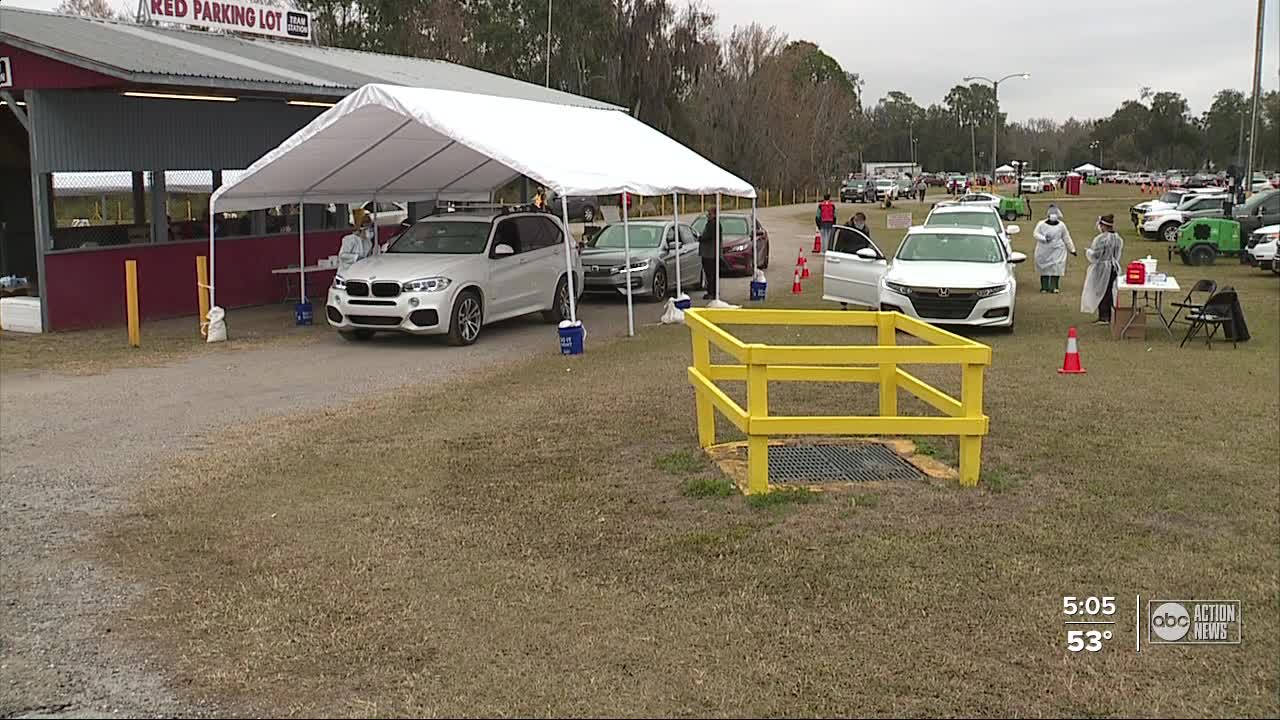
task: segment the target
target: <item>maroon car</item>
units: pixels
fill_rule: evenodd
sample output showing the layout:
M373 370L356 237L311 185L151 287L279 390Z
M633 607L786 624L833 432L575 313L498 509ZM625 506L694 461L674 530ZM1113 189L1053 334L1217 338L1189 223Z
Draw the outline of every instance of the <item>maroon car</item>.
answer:
M752 242L749 231L751 221L750 214L720 212L722 246L721 251L721 272L736 272L751 275ZM767 269L770 255L769 234L757 220L756 225L756 239L759 262L757 264L760 269ZM707 215L701 214L690 224L695 236L700 235L707 222Z

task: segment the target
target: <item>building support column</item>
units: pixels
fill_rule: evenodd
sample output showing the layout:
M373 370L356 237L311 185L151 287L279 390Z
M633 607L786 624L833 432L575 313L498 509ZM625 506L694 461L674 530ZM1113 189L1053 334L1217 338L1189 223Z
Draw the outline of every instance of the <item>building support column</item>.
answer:
M167 242L169 238L169 226L167 206L167 191L165 181L165 175L163 170L152 170L151 175L151 189L150 202L152 223L151 224L151 243L156 244Z

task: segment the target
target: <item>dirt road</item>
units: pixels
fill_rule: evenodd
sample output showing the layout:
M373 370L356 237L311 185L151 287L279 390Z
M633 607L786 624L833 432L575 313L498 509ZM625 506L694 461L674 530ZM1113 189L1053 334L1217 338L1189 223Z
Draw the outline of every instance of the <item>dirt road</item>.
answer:
M144 651L112 637L111 618L134 600L142 589L126 585L82 550L96 541L90 529L103 516L126 509L140 477L163 467L170 458L219 443L219 428L272 416L311 412L409 386L438 384L477 370L515 363L536 354L558 352L554 329L531 318L490 326L475 346L455 349L435 340L390 337L370 343L352 344L335 337L317 345L266 348L234 354L202 355L166 367L122 369L101 375L11 374L0 377L0 587L4 587L0 616L0 717L189 716L235 711L231 708L194 708L170 687L168 676ZM782 219L795 208L773 208L759 212L773 239L773 261L768 273L771 291L789 290L795 249L812 241L812 226ZM625 302L614 300L587 300L581 311L590 344L626 333ZM747 278L725 278L721 297L736 304L747 300ZM661 315L662 305L636 303L637 337Z

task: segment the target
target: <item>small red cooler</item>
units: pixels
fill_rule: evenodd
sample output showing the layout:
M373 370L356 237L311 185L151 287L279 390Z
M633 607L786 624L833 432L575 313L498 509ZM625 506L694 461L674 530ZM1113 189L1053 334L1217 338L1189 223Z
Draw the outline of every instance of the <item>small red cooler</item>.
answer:
M1133 285L1141 285L1145 283L1146 277L1146 266L1143 262L1135 260L1127 265L1125 278L1127 283Z

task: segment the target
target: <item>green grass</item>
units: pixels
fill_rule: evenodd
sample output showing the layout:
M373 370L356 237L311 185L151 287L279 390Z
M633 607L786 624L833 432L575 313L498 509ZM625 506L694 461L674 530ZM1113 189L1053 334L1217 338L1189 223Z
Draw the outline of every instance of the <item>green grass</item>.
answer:
M784 488L773 490L766 494L749 495L746 499L749 506L756 510L782 508L790 505L815 503L821 500L821 494L801 488Z
M913 441L916 447L915 452L921 455L932 457L937 457L940 453L939 447L935 444L935 440L924 438L917 438Z
M713 478L703 477L685 479L681 486L681 494L687 497L727 497L735 493L735 488L729 480L718 477Z
M195 699L241 701L261 714L367 715L371 698L384 715L510 715L1277 716L1280 669L1280 508L1276 464L1280 416L1280 285L1275 277L1234 264L1171 269L1185 286L1201 275L1238 288L1255 339L1238 347L1183 347L1152 330L1147 341L1116 341L1077 311L1085 263L1073 257L1060 296L1040 295L1031 264L1020 266L1016 334L970 333L994 349L983 396L991 433L983 439L983 484L976 490L935 482L884 484L873 492L799 506L783 493L788 512L757 512L749 500L711 503L682 495L678 481L701 473L694 417L686 327L644 327L640 339L597 343L579 360L543 355L453 384L406 390L338 411L226 429L217 454L164 460L131 514L110 520L101 557L147 592L141 604L122 611L116 631L142 641ZM1239 598L1249 614L1243 646L1134 652L1133 597ZM1060 597L1090 594L1118 597L1116 636L1101 653L1077 656L1066 651ZM873 414L878 396L872 386L776 383L768 398L779 413ZM1124 214L1134 199L1108 188L1061 204L1078 246L1087 245L1098 213ZM811 205L765 219L774 238L812 234ZM1078 326L1086 375L1058 376L1068 326ZM954 368L919 366L910 371L950 394L959 390ZM790 329L792 341L855 341L850 331ZM777 295L772 307L822 307L814 282L803 296ZM1161 249L1122 227L1128 261ZM537 425L548 442L529 444L512 419ZM362 433L358 443L334 442L355 427L396 429ZM900 411L915 416L933 411L904 395ZM887 239L883 211L870 210L877 240ZM719 440L741 439L731 424L717 420ZM1028 251L1031 224L1014 244ZM741 403L743 383L725 383Z
M700 471L708 465L705 457L700 451L677 450L658 457L654 463L656 468L670 474L679 476L692 474Z

